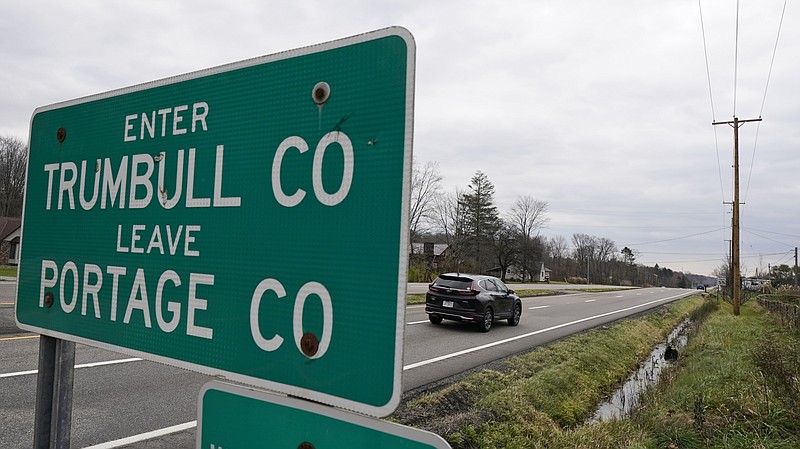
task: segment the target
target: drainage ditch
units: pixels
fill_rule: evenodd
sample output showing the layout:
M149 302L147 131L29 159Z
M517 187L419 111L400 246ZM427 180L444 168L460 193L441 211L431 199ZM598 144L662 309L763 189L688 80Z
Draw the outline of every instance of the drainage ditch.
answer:
M649 388L657 384L664 368L671 365L679 356L679 351L688 343L688 336L693 328L691 320L687 318L672 330L665 342L656 345L652 352L640 365L637 371L631 374L623 385L615 391L611 397L600 404L590 422L597 422L617 419L627 415L638 405L641 395Z

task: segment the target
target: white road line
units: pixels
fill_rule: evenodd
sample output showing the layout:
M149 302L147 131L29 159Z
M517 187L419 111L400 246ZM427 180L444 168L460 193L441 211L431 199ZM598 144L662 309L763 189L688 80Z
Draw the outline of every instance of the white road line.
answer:
M431 322L428 320L424 320L420 321L410 322L406 323L406 325L412 325L428 323Z
M185 423L136 435L84 448L87 449L109 449L123 446L145 440L162 436L196 427L198 421L193 421Z
M633 306L601 314L580 319L524 334L498 341L452 353L404 366L404 371L435 363L456 357L514 341L580 323L607 316L632 310L660 302L686 296L688 294L680 294L674 296L651 301Z
M542 305L544 306L539 306L529 307L528 310L540 309L544 308L548 308L551 306L547 305Z
M140 361L143 359L139 358L130 358L128 359L124 359L105 361L88 363L84 364L76 365L75 368L87 368L94 367L117 364ZM7 373L0 374L0 378L7 378L33 374L37 374L39 370L31 370L27 371Z
M594 302L597 300L595 299L589 299L591 300L586 300L583 302L588 303Z

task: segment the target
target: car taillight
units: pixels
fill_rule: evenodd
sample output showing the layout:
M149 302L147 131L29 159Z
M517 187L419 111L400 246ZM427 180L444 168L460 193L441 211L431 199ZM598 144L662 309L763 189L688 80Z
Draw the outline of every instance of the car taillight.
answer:
M475 283L473 282L470 287L470 290L462 291L459 292L460 295L465 296L476 296L479 292L475 287Z
M429 283L429 289L430 291L439 292L441 291L441 289L433 285L435 284L431 283L430 285Z

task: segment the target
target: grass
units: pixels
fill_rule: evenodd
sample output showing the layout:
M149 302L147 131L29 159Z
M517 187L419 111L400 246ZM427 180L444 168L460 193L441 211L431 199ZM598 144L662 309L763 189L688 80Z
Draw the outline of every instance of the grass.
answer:
M407 304L418 304L425 303L427 298L423 295L410 295L408 296L407 297Z
M404 402L392 418L397 421L436 432L444 436L454 448L668 448L800 448L800 333L780 329L778 323L753 301L742 305L742 315L734 318L730 305L711 300L708 295L694 295L640 318L623 320L609 326L576 335L468 376L462 380ZM687 314L697 322L706 317L682 353L678 364L662 373L662 383L645 395L640 406L631 417L591 424L585 423L601 398L609 394L668 331Z
M653 393L643 408L630 420L642 429L649 429L651 444L644 447L666 447L671 444L681 448L721 447L726 448L800 448L800 361L797 354L800 349L800 334L783 330L756 304L750 302L742 306L740 317L733 316L730 305L725 304L707 322L688 346L679 366L671 376L671 380Z
M674 326L706 302L699 294L666 306L642 318L622 320L612 325L588 331L510 359L492 369L477 372L444 388L408 401L393 415L395 420L442 434L455 448L508 447L560 447L558 441L592 414L598 402L624 380L656 343L663 340Z
M0 276L9 276L16 277L17 273L17 271L16 267L0 267Z
M555 290L537 289L523 289L521 290L515 290L515 293L522 298L534 297L541 296L549 296L562 294L560 292Z

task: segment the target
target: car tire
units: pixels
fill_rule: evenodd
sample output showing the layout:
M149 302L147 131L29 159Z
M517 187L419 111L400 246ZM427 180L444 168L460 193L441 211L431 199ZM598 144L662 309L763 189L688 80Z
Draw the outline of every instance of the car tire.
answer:
M494 316L493 311L491 307L487 307L482 318L482 320L477 323L478 330L481 332L488 332L491 328L494 320Z
M517 326L519 323L521 317L522 309L521 304L518 303L514 305L514 306L511 317L507 320L509 326Z
M429 314L431 315L428 315L429 319L429 321L433 324L441 324L443 320L444 319L440 316L436 315Z

